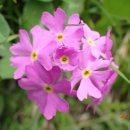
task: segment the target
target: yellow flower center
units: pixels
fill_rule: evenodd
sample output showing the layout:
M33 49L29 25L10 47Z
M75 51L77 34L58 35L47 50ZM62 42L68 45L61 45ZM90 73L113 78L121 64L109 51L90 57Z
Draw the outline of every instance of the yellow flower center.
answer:
M88 78L91 74L91 70L89 69L85 69L82 71L82 75L84 78Z
M89 45L91 46L95 45L94 44L93 40L89 38L88 40L87 40Z
M60 59L61 64L67 64L69 61L69 57L65 55L63 55Z
M43 90L48 93L54 92L53 91L53 87L49 85L47 85L43 87Z
M33 51L31 55L31 57L32 61L38 60L37 59L38 55L36 51Z
M58 41L62 41L64 39L64 35L62 33L58 33L56 37L57 42Z

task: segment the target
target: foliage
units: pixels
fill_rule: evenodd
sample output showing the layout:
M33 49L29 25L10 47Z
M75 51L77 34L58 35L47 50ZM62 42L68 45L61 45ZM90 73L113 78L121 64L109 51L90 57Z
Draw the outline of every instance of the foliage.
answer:
M67 114L58 113L58 115L52 121L48 122L43 118L37 110L36 106L28 101L26 97L26 93L19 88L17 84L13 79L13 73L14 69L10 66L9 59L10 56L9 47L12 43L17 42L18 38L18 32L19 28L23 28L29 31L30 28L36 24L40 24L40 17L42 12L46 10L52 13L57 7L61 7L70 15L75 12L76 13L80 13L81 18L92 28L98 30L104 36L108 28L108 27L112 28L112 37L114 45L113 50L113 54L116 60L116 63L120 66L120 70L130 79L130 27L130 7L129 9L130 1L128 0L34 0L36 1L28 0L1 0L0 3L0 74L1 78L0 85L0 130L42 130L40 129L47 130L66 130L98 130L96 129L104 130L126 130L130 129L129 119L120 118L120 114L125 113L130 113L130 85L121 78L119 76L113 87L112 91L101 104L97 107L95 116L92 111L92 108L86 111L85 109L87 101L81 104L77 104L77 101L70 98L66 99L69 101L71 108L69 113Z

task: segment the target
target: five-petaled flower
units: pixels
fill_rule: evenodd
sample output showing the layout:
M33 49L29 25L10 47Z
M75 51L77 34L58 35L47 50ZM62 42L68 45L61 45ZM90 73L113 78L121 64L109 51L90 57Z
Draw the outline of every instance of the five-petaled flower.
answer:
M78 49L80 48L80 43L81 45L80 41L83 35L83 31L82 26L76 26L78 27L70 26L65 26L66 16L65 12L61 9L59 8L55 11L54 16L47 12L43 12L41 19L42 23L48 28L55 41L57 42L57 46L59 46L64 45L68 47L72 47ZM80 19L78 14L74 14L71 16L70 17L68 21L68 24L78 24L80 23Z
M68 94L70 93L71 87L69 80L63 79L59 81L59 77L60 78L62 73L59 67L54 66L50 71L48 71L42 66L38 63L36 62L32 65L30 65L26 67L26 73L27 77L19 80L19 84L21 88L27 90L28 94L28 98L33 101L37 104L39 108L41 113L49 120L53 118L56 114L56 112L57 110L61 112L66 112L70 109L69 108L68 102L58 96L59 93Z
M103 70L102 72L100 69L105 68L103 69L107 68L110 63L110 61L106 60L104 60L104 61L100 59L100 60L95 59L97 60L92 61L89 59L89 55L85 55L87 54L83 52L80 58L82 58L81 63L80 61L79 67L74 70L73 73L72 77L71 78L72 82L71 83L73 88L77 82L81 80L81 82L79 87L77 91L77 96L81 101L88 98L88 96L91 96L95 98L101 98L102 96L101 91L100 93L100 89L98 89L99 84L101 88L102 83L103 84L105 76L108 76L107 71Z
M51 61L50 56L49 56L55 47L55 43L53 42L51 37L48 33L47 31L40 27L41 26L36 25L35 27L31 29L32 39L32 45L28 34L25 30L22 29L19 31L20 35L20 41L16 44L13 45L10 49L13 55L10 59L11 63L12 66L16 68L15 75L14 73L14 78L17 79L21 78L25 73L25 67L30 64L36 61L38 61L48 70L50 70L52 68L52 64Z

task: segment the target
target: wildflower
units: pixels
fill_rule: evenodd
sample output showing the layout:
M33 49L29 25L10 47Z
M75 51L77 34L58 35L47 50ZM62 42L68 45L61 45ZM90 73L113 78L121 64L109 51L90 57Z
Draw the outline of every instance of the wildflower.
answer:
M45 68L36 62L32 65L30 65L26 67L26 70L27 78L23 78L19 80L19 84L21 88L27 90L28 94L28 98L36 103L40 111L45 117L45 118L49 120L53 118L56 114L56 112L57 110L61 112L67 112L69 108L68 102L58 96L59 93L68 94L70 93L70 87L71 89L70 83L68 80L64 79L63 78L60 82L59 79L61 76L61 70L57 67L56 66L54 67L49 71L45 70Z
M70 71L75 69L77 67L78 59L78 52L72 48L69 48L62 46L57 49L55 54L54 57L55 64L57 65L64 70Z
M106 71L106 74L102 75L105 77L103 77L104 81L104 84L101 85L101 82L99 85L99 83L97 84L98 88L101 92L103 96L102 97L97 99L98 98L93 98L87 106L87 110L90 106L94 106L94 114L96 110L96 106L100 104L104 98L104 97L108 95L112 87L112 86L118 75L117 74L112 68L108 68ZM110 61L111 65L112 65L117 68L120 68L114 63L111 51L112 47L112 40L110 38L110 31L112 30L108 30L106 35L105 42L105 48L104 50L105 58Z
M10 47L10 51L11 51L13 55L10 60L11 61L11 65L16 68L15 75L14 73L14 78L17 79L21 78L24 73L25 75L25 67L30 64L36 61L38 61L48 70L50 70L52 67L51 60L49 56L49 55L53 50L55 47L55 46L54 42L51 42L51 36L47 33L48 32L44 30L39 26L38 25L31 29L32 39L32 45L28 34L25 30L21 29L19 32L20 37L20 41L16 44L15 44ZM52 48L48 47L48 43L50 47Z
M54 16L47 12L43 12L41 19L41 20L43 24L44 25L48 28L52 35L54 39L57 43L57 47L58 46L64 45L68 47L73 47L77 49L81 48L80 47L80 43L81 45L80 41L83 35L83 31L82 26L78 26L74 27L75 26L69 26L65 27L66 15L64 11L60 8L59 8L54 12ZM70 17L68 21L68 24L78 24L80 23L80 19L78 14L74 14L71 16Z
M94 106L94 114L96 110L96 106L100 104L104 98L104 97L108 95L111 89L113 84L117 77L117 73L115 72L110 68L106 71L108 71L108 75L107 75L105 80L104 81L104 86L100 87L99 85L100 88L99 88L102 94L102 97L97 99L98 98L93 98L87 106L87 110L90 106Z
M110 37L110 33L111 31L110 28L107 32L105 40L105 47L104 51L106 59L110 59L108 60L113 59L112 56L112 52L111 51L113 43Z
M103 71L100 71L100 69L102 69L107 68L110 63L109 61L105 60L98 59L94 61L91 61L88 56L84 55L85 54L83 51L82 56L83 54L82 59L82 64L77 68L73 71L73 74L71 79L71 83L72 87L79 81L81 80L79 87L77 91L77 97L82 101L83 99L87 99L89 95L90 96L97 98L101 98L102 95L100 91L94 83L93 81L95 80L97 82L103 82L105 75L104 77Z
M100 37L100 34L97 32L90 29L86 23L83 27L84 31L84 38L82 39L83 45L83 49L88 51L88 49L91 53L93 57L98 58L101 56L105 57L104 56L104 52L103 54L104 50L105 46L104 47L106 38L105 36Z
M106 36L102 36L97 32L89 28L89 26L81 21L78 14L74 14L70 16L68 20L66 26L66 15L64 11L59 7L52 16L49 12L43 12L41 19L41 21L45 28L43 28L37 25L30 30L32 37L31 39L27 32L22 29L19 31L20 35L20 39L18 43L11 46L10 50L13 55L10 60L12 66L16 68L14 76L15 79L19 79L18 81L19 85L22 89L26 90L28 94L28 99L34 102L38 107L40 111L45 117L48 120L52 119L56 114L57 111L63 112L67 112L69 110L69 106L68 102L59 96L59 94L64 94L68 96L76 97L77 96L80 101L82 101L90 96L93 98L87 107L88 109L92 104L95 108L109 92L115 79L116 79L117 75L110 67L110 65L116 66L118 68L114 63L111 51L112 47L112 41L110 37L110 30L108 30ZM70 78L70 81L64 78L64 73L67 71L71 71L72 74ZM79 82L79 87L75 89L75 85ZM63 76L62 73L62 69L63 71Z

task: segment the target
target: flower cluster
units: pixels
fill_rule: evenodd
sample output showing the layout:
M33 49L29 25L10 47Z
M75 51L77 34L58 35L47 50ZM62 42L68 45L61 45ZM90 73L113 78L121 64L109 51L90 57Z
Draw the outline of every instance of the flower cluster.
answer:
M66 22L66 14L62 9L58 8L53 15L47 12L43 12L41 19L41 21L44 27L37 25L32 28L30 32L31 34L31 38L25 30L21 29L19 32L19 41L17 44L13 44L10 48L12 55L10 59L12 66L16 68L14 75L14 79L18 80L19 86L23 89L27 91L28 96L29 100L34 101L38 107L40 111L45 117L46 119L50 120L56 115L56 111L65 112L69 111L69 106L68 102L59 96L59 94L64 94L68 96L75 96L81 101L91 96L92 100L87 107L91 106L91 105L95 106L101 102L105 95L107 95L110 90L113 83L117 76L117 74L108 66L112 65L117 67L114 62L111 52L112 46L112 41L110 38L110 29L105 36L101 36L98 32L90 29L88 25L81 21L78 14L73 14ZM69 79L66 79L65 73L70 73L71 75Z

